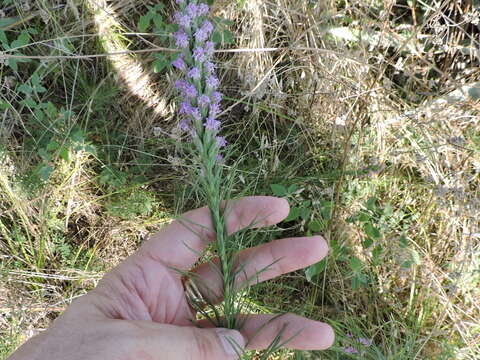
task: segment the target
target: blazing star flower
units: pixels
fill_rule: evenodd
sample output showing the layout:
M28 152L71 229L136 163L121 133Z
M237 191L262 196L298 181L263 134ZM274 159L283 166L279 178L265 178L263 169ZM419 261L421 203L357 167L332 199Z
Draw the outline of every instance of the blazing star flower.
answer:
M201 47L196 47L193 52L193 57L195 60L196 61L201 63L205 62L206 58L206 54L207 56L205 49Z
M179 12L178 12L174 15L175 21L176 23L182 27L186 28L190 28L190 25L191 27L193 17L188 14L183 14Z
M189 41L188 36L184 30L180 30L174 33L175 43L178 48L183 49L187 48L189 45Z
M203 108L210 104L211 100L209 96L205 94L202 94L198 99L198 105L202 108Z
M188 77L189 77L195 80L199 80L201 76L201 74L200 70L196 67L193 67L188 73Z
M225 138L221 136L217 136L216 138L217 144L219 147L225 147L227 144L227 142Z
M175 33L175 45L184 52L172 63L175 68L183 71L183 78L177 81L175 85L183 99L179 109L179 114L185 116L188 120L182 122L182 129L188 129L192 132L200 131L198 125L203 124L203 131L211 132L219 148L227 145L226 139L217 135L221 125L217 117L221 110L220 104L222 95L216 90L220 83L215 74L215 66L211 61L214 51L215 44L210 39L214 29L214 24L202 17L208 14L209 8L204 2L190 1L185 0L180 3L186 5L174 16L176 23L180 26L180 30ZM200 133L196 135L203 139Z
M208 14L209 10L209 6L207 4L203 3L202 3L198 5L197 11L197 15L200 16L204 16Z
M184 131L186 131L190 130L190 121L186 119L183 119L179 124L179 128Z
M178 4L182 4L186 1L184 0L176 0L176 3Z
M209 116L204 124L205 128L208 130L218 130L220 127L220 121L216 120L214 117L210 116Z
M213 32L214 28L213 24L208 20L205 20L201 27L202 31L204 31L208 36Z
M353 347L352 346L348 346L343 349L344 352L348 354L359 354L359 351Z
M206 70L210 75L214 73L215 69L215 65L210 61L206 61L204 64L204 66Z
M208 33L201 28L195 32L195 40L200 43L205 41L208 39L209 35Z
M372 345L373 341L370 339L364 338L360 338L359 337L358 342L367 347Z
M192 105L188 102L183 102L180 107L179 113L183 115L191 115L193 111L193 109Z
M196 4L192 3L191 3L189 4L188 4L185 10L188 16L192 19L198 16L198 7Z
M216 91L212 93L212 99L213 99L215 103L220 103L222 98L222 94L220 92Z
M182 71L185 71L186 69L186 65L184 60L184 56L182 53L176 60L172 62L172 65L178 69Z
M218 103L212 103L210 107L210 116L216 117L220 111L220 107Z
M209 56L213 55L214 51L215 45L212 41L207 41L205 44L205 51Z
M206 83L209 88L215 89L219 86L219 82L218 78L213 75L211 75L206 79Z

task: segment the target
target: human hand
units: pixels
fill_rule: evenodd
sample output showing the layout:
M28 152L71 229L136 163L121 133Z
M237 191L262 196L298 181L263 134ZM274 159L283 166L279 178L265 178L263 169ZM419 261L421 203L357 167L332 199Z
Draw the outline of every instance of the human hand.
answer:
M185 213L183 217L195 229L189 229L180 221L176 220L156 234L135 253L106 275L95 289L73 302L48 330L31 339L11 356L9 360L91 360L95 359L110 360L220 360L237 358L236 351L230 344L234 342L241 347L245 346L249 349L265 349L285 325L284 340L300 333L287 343L286 347L307 350L319 350L327 348L333 343L334 333L330 325L289 314L274 319L275 315L252 315L248 317L240 332L233 330L194 327L191 322L195 317L185 295L180 273L174 269L187 271L192 268L208 244L204 239L214 240L209 210L202 208ZM269 268L259 273L257 280L261 282L310 265L319 261L327 254L327 245L320 236L282 239L242 251L239 258L245 265L244 270L246 278L250 278L262 269ZM247 227L256 219L261 219L256 228L276 224L288 215L289 207L285 200L272 197L247 197L232 202L227 219L227 229L231 233ZM210 286L220 288L218 276L210 266L204 264L192 269Z

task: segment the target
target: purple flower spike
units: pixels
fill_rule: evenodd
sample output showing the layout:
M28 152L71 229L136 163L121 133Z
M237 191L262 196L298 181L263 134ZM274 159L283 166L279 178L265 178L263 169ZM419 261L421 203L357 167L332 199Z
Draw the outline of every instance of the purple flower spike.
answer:
M172 65L178 69L182 71L184 71L186 70L186 66L183 55L182 53L176 60L172 62Z
M224 147L228 144L225 138L221 136L217 136L216 139L217 143L219 147Z
M219 80L214 75L210 75L206 80L206 82L207 86L214 89L218 87L219 85Z
M184 30L180 30L175 33L174 34L174 35L176 46L182 49L187 48L189 44L189 40L187 35Z
M196 47L193 52L193 56L195 60L196 61L201 63L205 62L206 58L206 53L204 48L200 47Z
M193 79L195 80L199 80L201 76L201 74L200 70L196 67L194 67L188 72L188 76Z
M197 14L199 16L204 16L208 14L209 10L209 6L207 4L203 3L202 3L198 5Z
M210 104L210 99L207 95L203 94L205 95L201 95L198 99L198 103L201 108L203 108Z
M176 0L176 3L179 4L183 4L185 0Z
M212 99L213 99L215 103L220 103L222 99L222 94L220 92L216 91L212 93Z
M219 129L221 123L213 117L211 117L211 116L207 118L207 120L204 125L207 130L210 130L214 131Z
M220 154L217 154L216 158L217 162L222 163L224 161L224 157Z
M214 42L210 41L207 41L205 44L205 50L208 56L214 55L213 54L215 49L215 45Z

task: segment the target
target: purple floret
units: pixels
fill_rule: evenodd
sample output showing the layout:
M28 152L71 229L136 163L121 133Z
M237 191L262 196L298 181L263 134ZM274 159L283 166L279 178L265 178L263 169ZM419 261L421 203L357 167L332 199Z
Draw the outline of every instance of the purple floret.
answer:
M352 354L358 354L359 352L358 350L351 346L348 346L343 349L345 353Z
M189 28L191 24L192 19L193 18L188 15L184 14L180 12L176 12L174 16L174 21L179 25L186 28Z
M212 103L210 107L210 113L209 111L210 116L215 117L217 116L220 111L220 107L218 103Z
M205 44L205 50L208 56L214 55L213 54L215 49L215 45L214 42L210 41L207 41Z
M209 10L209 6L207 4L203 3L202 3L198 5L197 14L199 16L204 16L208 14Z
M201 76L201 74L200 70L196 67L193 68L188 71L188 76L193 79L195 80L199 80Z
M210 35L201 28L199 28L195 33L195 40L198 42L203 42L207 40L209 36Z
M176 3L179 4L183 4L185 0L176 0Z
M186 65L185 63L183 54L181 54L177 59L172 62L172 65L178 69L182 71L185 71L186 69Z
M210 105L210 99L207 95L203 94L198 99L198 103L201 108L206 107L209 103Z
M184 89L184 94L186 97L193 98L197 97L198 93L196 88L193 84L187 83Z
M220 129L219 128L221 123L213 117L209 116L204 124L204 125L207 130L212 130L212 131Z
M193 52L193 56L195 60L196 61L202 63L206 60L206 56L205 49L201 47L196 47Z
M201 114L199 109L197 108L193 108L193 110L191 114L192 117L197 121L199 121L201 118Z
M184 120L181 120L179 124L179 128L184 131L189 131L190 129L190 121L186 119L182 119Z
M180 107L179 113L183 115L188 115L192 114L193 110L193 108L190 103L185 101L185 102L182 103Z
M217 136L216 139L217 143L219 147L224 147L228 144L225 138L221 136Z
M206 62L205 62L204 66L206 70L209 74L212 74L215 70L215 66L212 62L208 61Z
M212 93L212 99L213 99L215 103L220 103L222 99L222 94L220 92L216 91Z
M373 341L371 339L365 338L360 338L359 337L358 342L367 347L372 345Z
M176 46L179 48L187 48L189 44L189 42L188 35L182 30L180 30L176 32L175 31L174 35Z
M206 83L208 87L213 88L217 88L219 86L219 82L218 78L213 75L211 75L206 79Z
M189 4L188 4L185 10L189 17L192 19L196 17L197 17L198 10L198 6L196 4L192 3L191 3Z
M175 88L180 91L183 92L184 92L186 87L188 84L184 79L180 79L175 82Z
M208 20L205 20L201 27L201 29L209 35L213 32L214 28L213 24Z

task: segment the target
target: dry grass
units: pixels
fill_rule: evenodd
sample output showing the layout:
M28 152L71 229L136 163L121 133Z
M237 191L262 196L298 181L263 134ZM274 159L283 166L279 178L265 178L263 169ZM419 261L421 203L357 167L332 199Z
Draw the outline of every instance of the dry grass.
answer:
M301 272L260 287L251 301L263 300L268 310L294 311L333 322L338 331L336 349L322 354L295 354L299 358L344 358L349 332L372 338L374 345L356 359L478 359L479 351L480 235L478 215L480 211L480 158L478 11L474 12L474 2L417 2L416 12L404 1L364 1L250 0L233 2L216 0L214 14L231 20L236 41L229 52L219 52L218 60L227 110L224 115L228 139L242 145L242 177L237 192L266 193L271 183L295 184L304 190L296 198L313 200L313 217L320 217L321 200L333 202L334 220L322 231L334 248L327 269L316 284L306 282ZM111 104L108 119L129 136L120 146L120 168L127 169L139 155L157 145L154 164L157 175L150 174L146 189L158 192L161 211L129 220L111 214L106 204L119 190L106 191L99 184L99 169L94 157L84 153L73 154L71 162L59 162L46 188L32 200L15 185L15 175L32 164L17 150L22 144L14 134L27 119L17 115L4 122L4 137L10 154L0 169L0 221L7 226L19 219L20 228L36 244L48 235L41 268L29 265L25 271L12 271L16 261L37 260L34 253L12 255L5 233L0 241L3 280L0 290L0 331L14 343L31 335L32 329L45 328L64 303L93 286L103 270L130 254L149 231L165 221L165 206L171 212L198 204L189 189L170 185L186 174L178 164L175 144L172 74L151 74L149 56L123 55L100 60L96 65L104 83L114 79L121 90L121 101ZM86 49L110 52L159 46L152 35L125 36L136 31L136 23L148 4L127 0L115 3L88 0L65 12L81 20L82 26L64 23L65 34L94 33L98 43L85 42ZM392 207L388 215L374 219L381 230L382 261L376 264L371 249L364 249L365 233L360 225L345 221L375 195L381 208ZM63 235L73 251L88 250L81 263L61 262L51 231ZM369 286L353 290L347 259L357 256L370 280ZM305 230L300 223L282 231L297 234ZM414 255L418 258L409 268L401 265ZM400 243L401 234L409 238L407 248ZM284 353L279 358L294 358L292 353ZM47 25L49 32L58 31L58 27ZM93 105L96 100L96 93L88 99ZM160 141L157 131L169 141ZM108 255L103 263L98 257Z

